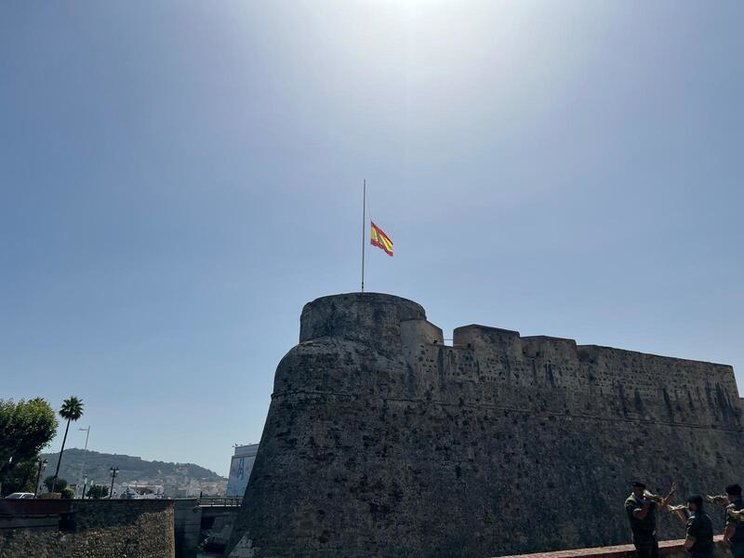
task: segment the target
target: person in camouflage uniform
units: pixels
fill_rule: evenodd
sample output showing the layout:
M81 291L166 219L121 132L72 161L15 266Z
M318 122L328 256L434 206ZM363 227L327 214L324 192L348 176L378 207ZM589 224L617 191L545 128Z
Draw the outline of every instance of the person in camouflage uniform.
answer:
M656 534L656 513L657 507L665 507L675 491L674 485L667 496L658 503L647 496L645 483L636 481L632 483L632 492L625 501L625 508L633 536L633 543L636 549L638 558L658 558L658 542Z
M704 512L703 505L703 499L700 495L690 496L687 500L687 508L686 537L684 545L685 549L689 552L692 558L714 558L713 528L711 518Z
M730 545L731 552L734 558L744 558L744 502L742 499L742 487L737 484L731 484L726 487L726 493L729 503L726 507L725 516L725 527L723 535L723 540L725 544Z

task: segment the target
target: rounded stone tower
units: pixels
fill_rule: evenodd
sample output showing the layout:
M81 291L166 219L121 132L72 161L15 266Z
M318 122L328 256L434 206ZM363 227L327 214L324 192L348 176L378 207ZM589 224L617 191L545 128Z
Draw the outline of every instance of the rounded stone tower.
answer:
M361 342L387 352L397 352L401 345L401 323L410 320L426 320L425 308L415 302L396 296L377 293L350 293L319 298L305 305L301 317L300 343L324 337L331 337Z

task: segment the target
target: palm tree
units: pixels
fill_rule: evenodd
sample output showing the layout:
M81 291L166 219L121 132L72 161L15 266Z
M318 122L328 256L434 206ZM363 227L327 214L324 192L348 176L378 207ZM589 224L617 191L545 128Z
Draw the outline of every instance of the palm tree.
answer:
M64 401L59 413L62 418L67 420L67 423L61 449L59 458L52 483L52 488L51 492L53 493L55 488L62 459L66 439L71 421L76 421L82 417L83 413L83 401L74 396L71 396Z

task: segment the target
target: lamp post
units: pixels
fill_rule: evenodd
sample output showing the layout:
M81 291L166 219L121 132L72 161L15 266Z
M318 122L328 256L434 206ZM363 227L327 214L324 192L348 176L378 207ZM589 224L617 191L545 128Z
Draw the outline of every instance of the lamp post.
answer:
M113 492L114 478L117 476L119 469L118 467L112 467L110 468L111 480L111 486L109 494L109 499L111 499L113 494Z
M78 431L86 431L86 437L85 442L84 453L81 468L81 472L80 476L86 479L85 472L85 464L87 457L87 448L90 431L90 425L86 428L79 428ZM85 496L85 483L82 496L83 499Z
M37 477L35 487L34 498L36 498L38 493L39 484L41 472L46 468L47 464L48 463L46 459L42 460L38 460L37 465L38 463Z

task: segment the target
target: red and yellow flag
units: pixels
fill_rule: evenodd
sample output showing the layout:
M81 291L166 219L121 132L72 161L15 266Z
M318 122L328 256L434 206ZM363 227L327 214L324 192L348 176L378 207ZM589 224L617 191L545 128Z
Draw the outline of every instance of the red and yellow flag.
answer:
M370 243L374 246L378 247L385 251L389 256L393 256L393 241L373 222L371 223Z

